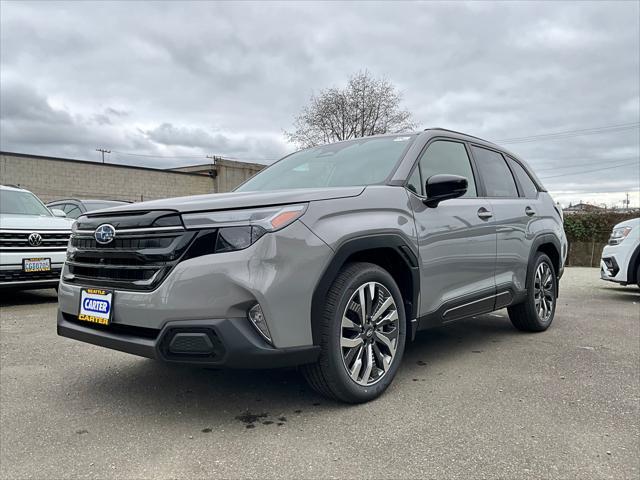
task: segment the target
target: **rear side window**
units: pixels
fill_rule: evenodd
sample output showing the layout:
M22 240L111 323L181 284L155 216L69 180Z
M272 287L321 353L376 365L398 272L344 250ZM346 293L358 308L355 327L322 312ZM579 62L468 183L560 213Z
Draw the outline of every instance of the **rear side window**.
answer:
M423 181L427 181L429 177L438 174L449 174L462 176L466 178L468 182L468 189L463 197L476 197L477 195L474 177L467 151L464 144L457 142L440 140L431 143L420 159L420 166ZM422 191L422 187L418 191Z
M518 191L513 176L501 154L481 147L472 146L473 154L479 171L486 189L486 195L489 197L518 197Z
M72 218L74 219L79 217L82 213L79 207L75 206L76 205L71 205L71 208L67 211L65 212L68 218Z
M527 198L535 198L539 194L536 186L529 175L521 165L516 161L509 157L507 157L507 161L508 161L511 168L519 182L523 190L524 196Z

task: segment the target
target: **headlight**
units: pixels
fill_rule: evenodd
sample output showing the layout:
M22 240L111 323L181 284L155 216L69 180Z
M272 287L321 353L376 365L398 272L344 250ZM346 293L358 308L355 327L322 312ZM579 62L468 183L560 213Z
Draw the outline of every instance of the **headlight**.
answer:
M631 232L632 228L628 226L622 227L614 228L611 235L609 239L609 245L617 245L621 243L629 234Z
M269 232L281 229L292 223L303 215L307 208L307 204L299 204L297 205L268 207L266 208L234 210L192 213L183 215L183 221L187 229L204 229L237 226L258 226Z
M220 253L241 250L248 247L254 243L266 233L276 231L286 227L302 216L306 210L307 204L281 206L264 208L192 213L183 215L182 218L186 228L191 230L196 229L201 231L189 250L188 257L192 257L215 253Z

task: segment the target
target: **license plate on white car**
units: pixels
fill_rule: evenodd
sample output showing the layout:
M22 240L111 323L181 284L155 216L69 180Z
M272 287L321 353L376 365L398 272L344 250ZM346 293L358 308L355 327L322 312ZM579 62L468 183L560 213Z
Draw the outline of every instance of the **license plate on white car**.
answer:
M112 309L113 291L93 288L82 288L81 293L80 304L78 320L104 325L109 325L112 315Z
M23 259L23 272L27 273L36 272L47 272L51 271L51 258L32 258L30 259Z

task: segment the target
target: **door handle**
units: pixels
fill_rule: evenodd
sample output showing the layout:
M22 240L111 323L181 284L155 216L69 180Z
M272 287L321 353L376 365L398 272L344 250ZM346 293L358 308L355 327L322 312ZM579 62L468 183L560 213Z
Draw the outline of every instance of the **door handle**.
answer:
M481 207L477 212L478 217L484 220L492 218L493 216L492 212L483 207Z
M532 208L528 206L525 208L525 212L527 216L534 216L535 214L535 210Z

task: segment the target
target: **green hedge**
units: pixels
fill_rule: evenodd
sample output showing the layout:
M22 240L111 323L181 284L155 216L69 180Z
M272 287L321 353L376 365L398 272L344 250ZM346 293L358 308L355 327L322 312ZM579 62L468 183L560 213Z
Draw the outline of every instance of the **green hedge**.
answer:
M610 236L613 226L626 220L639 217L640 213L636 212L627 213L611 212L593 212L589 213L564 215L564 229L569 241L585 241L606 242Z

